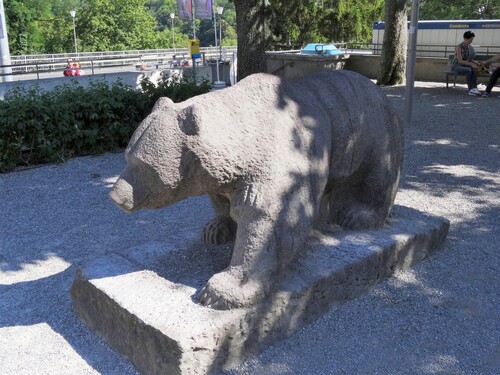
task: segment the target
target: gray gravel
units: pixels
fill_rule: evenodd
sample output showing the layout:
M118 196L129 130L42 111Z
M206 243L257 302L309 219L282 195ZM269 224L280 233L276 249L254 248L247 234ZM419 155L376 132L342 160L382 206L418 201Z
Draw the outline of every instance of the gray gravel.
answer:
M297 333L292 338L261 353L225 374L454 374L500 374L500 261L497 254L499 249L500 167L500 100L495 96L486 99L468 96L464 86L447 89L441 84L418 82L415 93L414 123L406 129L406 154L404 176L396 203L446 217L452 222L447 244L441 252L411 269L385 281L360 298L346 303ZM52 165L0 175L0 373L8 375L35 374L137 374L132 365L104 343L76 318L72 310L69 289L77 267L90 260L111 251L143 246L155 242L175 242L198 233L212 212L207 197L192 198L166 209L127 215L118 210L107 198L107 191L124 165L123 155L118 153L73 159L62 165ZM383 88L397 109L403 111L403 87Z

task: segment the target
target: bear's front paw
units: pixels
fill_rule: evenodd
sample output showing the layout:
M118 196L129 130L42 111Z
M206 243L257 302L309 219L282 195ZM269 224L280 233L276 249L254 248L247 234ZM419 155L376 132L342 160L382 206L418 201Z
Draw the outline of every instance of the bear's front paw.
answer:
M229 268L228 270L216 274L210 278L199 294L199 299L202 304L208 307L218 310L226 310L250 306L264 299L269 292L265 286L272 285L272 281L260 276L258 279L249 279L233 269Z
M217 216L206 224L203 230L203 239L206 244L215 245L221 245L229 242L234 241L236 235L237 225L232 218L224 216Z
M383 220L384 218L373 209L363 205L356 205L352 206L345 210L339 219L338 224L344 227L351 229L374 229L383 225Z

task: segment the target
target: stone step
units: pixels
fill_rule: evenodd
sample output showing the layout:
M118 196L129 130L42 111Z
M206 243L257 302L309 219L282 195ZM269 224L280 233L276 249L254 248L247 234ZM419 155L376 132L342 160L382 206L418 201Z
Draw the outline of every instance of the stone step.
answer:
M247 356L288 337L337 305L361 294L381 280L400 270L410 267L442 247L448 233L449 223L446 219L429 215L407 207L395 206L385 228L369 231L348 231L335 227L325 231L312 233L303 252L294 260L283 275L274 293L263 303L249 308L220 311L202 306L197 301L197 293L212 274L223 269L230 260L230 249L222 246L208 248L198 240L186 239L184 245L172 246L168 244L152 243L120 254L116 253L97 259L78 271L71 290L75 312L90 328L116 350L126 356L142 374L205 374L235 366Z

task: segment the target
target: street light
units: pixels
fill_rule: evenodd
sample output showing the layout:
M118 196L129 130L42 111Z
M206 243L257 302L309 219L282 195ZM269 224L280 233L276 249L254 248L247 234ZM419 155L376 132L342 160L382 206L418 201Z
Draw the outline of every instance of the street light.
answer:
M75 19L76 11L71 9L70 14L72 18L73 26L74 41L75 49L75 54L77 54L77 41L76 36Z
M214 30L215 48L217 52L218 43L217 36L217 27L216 14L216 10L215 5L212 10L213 12Z
M175 13L170 13L171 22L172 36L172 48L175 49L175 45L174 32L174 23Z
M220 63L222 56L222 26L221 22L223 10L223 7L219 6L218 8L217 6L217 12L219 15L219 57L217 60L217 82L213 83L215 87L224 87L225 85L225 81L221 80L220 79L220 71L219 73L220 67ZM216 42L216 47L217 45L217 40Z
M220 32L219 41L219 53L220 51L219 57L221 61L222 55L222 19L223 7L219 6L218 8L217 6L217 12L219 15L219 34Z

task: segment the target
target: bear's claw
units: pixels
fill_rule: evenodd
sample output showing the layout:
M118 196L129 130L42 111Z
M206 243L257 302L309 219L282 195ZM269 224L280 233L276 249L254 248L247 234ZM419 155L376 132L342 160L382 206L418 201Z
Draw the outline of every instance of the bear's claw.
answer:
M223 271L212 276L200 292L198 297L202 305L218 310L227 310L236 308L240 308L253 305L263 299L269 292L269 285L272 285L272 280L262 274L255 279L249 279L233 268L231 267Z
M228 310L232 308L238 306L232 306L225 300L219 295L217 299L212 295L213 291L211 291L207 284L201 291L199 295L199 299L202 304L207 307L217 310Z
M215 245L220 245L225 244L229 242L234 241L236 235L237 225L232 218L224 216L217 216L206 224L203 230L203 239L206 244Z
M345 210L343 216L339 218L338 224L346 228L353 229L373 229L382 225L381 219L375 210L364 206L356 205Z

